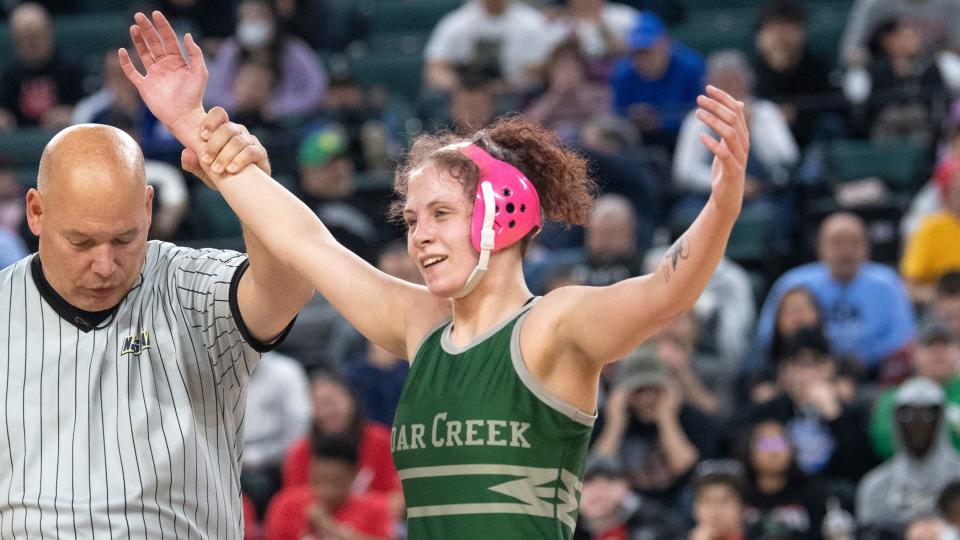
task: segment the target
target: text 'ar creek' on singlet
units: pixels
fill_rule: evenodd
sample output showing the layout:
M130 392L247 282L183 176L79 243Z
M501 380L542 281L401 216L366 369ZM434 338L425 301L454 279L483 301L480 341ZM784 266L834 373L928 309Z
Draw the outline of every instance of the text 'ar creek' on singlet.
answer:
M399 402L391 434L391 450L403 486L408 518L408 533L410 540L441 539L571 539L576 522L584 463L595 418L549 395L528 371L520 354L519 339L521 324L536 300L464 348L455 347L449 337L452 326L449 319L428 334L420 345Z

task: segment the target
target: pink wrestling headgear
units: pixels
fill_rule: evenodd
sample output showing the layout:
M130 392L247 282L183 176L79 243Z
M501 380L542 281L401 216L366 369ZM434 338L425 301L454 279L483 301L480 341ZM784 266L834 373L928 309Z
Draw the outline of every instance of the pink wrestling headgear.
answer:
M462 298L473 290L487 269L491 252L500 250L515 244L532 231L538 231L541 226L541 215L539 197L532 183L518 170L510 164L495 158L475 144L462 143L453 146L475 163L480 171L471 225L471 237L473 245L480 253L478 264L454 298Z

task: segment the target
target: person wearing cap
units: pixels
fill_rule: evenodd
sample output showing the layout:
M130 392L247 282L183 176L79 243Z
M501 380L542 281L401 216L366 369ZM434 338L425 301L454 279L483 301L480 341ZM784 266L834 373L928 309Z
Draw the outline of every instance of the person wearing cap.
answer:
M702 55L671 39L662 20L654 12L644 11L639 14L627 40L629 55L614 66L610 81L614 96L614 108L617 114L632 119L642 132L645 143L673 148L684 117L696 104L696 98L704 84L705 64Z
M335 124L328 124L307 134L299 146L298 155L300 198L307 203L328 227L339 241L368 261L373 259L379 246L385 239L372 215L359 209L352 199L355 192L355 165L349 154L348 138L342 126Z
M593 449L600 456L615 457L624 464L632 488L637 492L670 506L675 504L688 475L700 458L709 456L714 452L717 435L713 419L689 403L684 403L678 382L668 372L653 346L644 345L627 356L622 362L618 376L619 382L604 405L604 424Z
M640 538L652 540L674 540L681 537L686 530L685 522L676 512L655 501L632 492L623 466L618 459L604 456L590 455L585 465L584 482L581 498L581 514L572 540L606 540L620 538Z
M941 386L945 394L945 419L954 447L960 450L960 341L943 322L931 319L921 327L913 357L914 375L932 380ZM894 405L897 389L891 389L882 393L875 402L870 425L870 436L876 456L886 459L893 456L895 450L894 421Z
M960 159L951 158L938 167L934 177L942 204L942 209L922 219L917 230L909 237L900 265L900 271L906 283L912 299L918 302L927 302L934 296L937 280L946 273L960 270L960 189Z
M870 450L865 427L865 412L858 404L845 402L835 380L837 368L827 340L817 328L805 328L798 331L786 341L782 355L778 360L777 383L781 391L780 395L754 406L748 411L747 418L751 421L772 418L787 426L791 444L795 447L798 464L803 472L809 475L823 474L856 482L873 465L875 459Z
M915 518L935 511L938 496L951 481L960 478L960 456L950 444L944 414L946 400L942 388L933 380L923 377L915 377L902 385L897 391L895 399L895 422L894 433L897 449L892 459L869 472L858 485L856 499L857 521L863 527L896 525L903 526Z

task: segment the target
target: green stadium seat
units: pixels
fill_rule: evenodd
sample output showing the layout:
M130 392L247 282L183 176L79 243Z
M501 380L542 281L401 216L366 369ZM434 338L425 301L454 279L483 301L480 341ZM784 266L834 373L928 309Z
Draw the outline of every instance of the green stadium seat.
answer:
M350 60L350 70L362 86L367 87L381 85L413 102L419 94L422 83L423 59L421 53L381 53L383 54L367 55Z
M737 49L748 53L753 47L754 22L757 9L749 7L737 9L720 9L691 13L684 22L670 30L671 35L679 42L705 55L723 49Z
M128 0L80 0L79 4L82 6L81 12L98 12L119 11L131 8L131 2Z
M59 16L54 19L54 25L58 47L72 54L90 58L94 57L101 58L106 51L130 45L129 29L132 19L127 12L111 12L64 16Z
M877 177L884 181L890 189L900 193L913 193L924 182L924 169L929 151L923 144L910 139L883 143L874 143L864 140L842 139L831 142L829 149L829 158L838 182L850 181L870 177Z
M239 220L221 195L204 186L196 186L191 195L191 215L195 222L195 226L199 235L205 238L223 238L241 236L242 228Z
M741 213L731 233L726 250L726 256L740 263L758 263L777 255L774 234L776 229L775 222L777 216L767 208L759 207L747 207Z
M16 168L36 167L39 163L40 157L45 146L55 133L55 131L39 128L21 128L0 133L0 151L11 163Z
M390 2L381 2L376 4L370 24L370 31L372 35L385 34L415 35L429 33L442 17L460 6L462 2L458 0L397 0Z

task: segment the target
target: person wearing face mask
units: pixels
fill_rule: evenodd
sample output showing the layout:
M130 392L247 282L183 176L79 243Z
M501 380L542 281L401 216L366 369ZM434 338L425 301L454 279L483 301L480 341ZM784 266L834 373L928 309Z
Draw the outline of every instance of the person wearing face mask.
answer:
M896 396L895 433L898 450L892 459L868 473L858 486L856 502L858 524L866 527L903 526L917 517L933 512L936 508L937 497L949 482L960 477L960 457L950 444L944 416L945 400L943 391L937 383L927 378L917 377L904 384L898 391Z
M245 0L238 6L238 20L235 34L224 42L209 67L209 79L205 100L209 106L220 106L232 113L240 111L241 103L236 88L235 80L241 72L241 66L251 63L274 66L276 77L268 99L261 113L265 119L272 120L305 114L317 109L327 87L327 76L318 57L306 43L294 36L285 34L278 22L277 12L272 0Z

